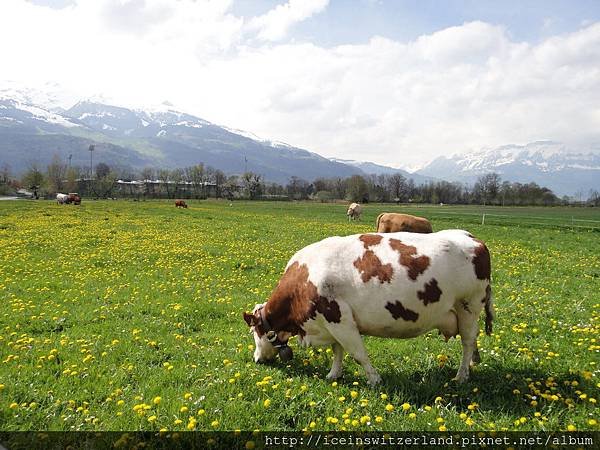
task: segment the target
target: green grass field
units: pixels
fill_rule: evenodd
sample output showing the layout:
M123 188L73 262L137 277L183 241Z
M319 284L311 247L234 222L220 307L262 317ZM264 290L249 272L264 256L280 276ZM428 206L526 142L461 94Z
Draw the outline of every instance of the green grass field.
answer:
M597 209L441 207L367 205L361 223L347 223L344 205L327 204L191 201L189 210L176 209L172 202L84 201L80 207L58 205L49 201L0 201L0 430L302 430L599 430L600 344L600 213ZM383 384L375 388L368 387L362 368L346 356L344 377L335 384L324 380L332 359L329 349L298 349L294 340L295 359L289 364L256 365L252 360L253 341L241 313L266 300L290 258L299 248L328 236L372 231L375 218L381 211L402 211L430 217L435 230L464 227L487 243L492 255L493 286L497 317L493 335L478 338L483 363L473 369L470 381L462 386L452 382L461 354L460 341L444 342L436 331L412 340L365 338L373 364L383 376Z

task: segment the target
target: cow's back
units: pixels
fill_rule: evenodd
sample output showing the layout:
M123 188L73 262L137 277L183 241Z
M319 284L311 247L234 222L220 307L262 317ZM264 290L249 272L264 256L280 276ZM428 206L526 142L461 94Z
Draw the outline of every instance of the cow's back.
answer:
M476 248L482 244L463 230L448 230L432 234L396 233L381 234L377 233L329 238L304 248L293 257L288 265L296 263L307 266L309 281L316 286L319 295L334 301L346 303L352 311L360 330L364 334L405 337L415 336L429 330L438 317L450 311L458 300L472 296L485 294L486 283L477 277L474 260Z

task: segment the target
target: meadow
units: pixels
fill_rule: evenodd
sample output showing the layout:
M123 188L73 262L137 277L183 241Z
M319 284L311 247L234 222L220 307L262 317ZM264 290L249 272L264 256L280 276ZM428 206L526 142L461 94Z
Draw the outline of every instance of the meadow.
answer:
M61 206L49 201L0 201L0 431L19 430L500 430L599 430L600 357L600 211L592 208L486 208L478 207L367 205L361 222L347 223L344 204L189 201L190 209L176 209L171 201L84 201L81 206ZM343 378L334 383L324 380L332 362L330 349L300 349L292 339L295 357L289 364L256 365L252 360L253 340L241 315L267 299L293 252L324 237L373 231L375 217L381 211L402 211L430 217L434 229L465 228L486 242L491 251L493 287L497 316L493 335L478 337L482 360L465 385L452 382L461 357L460 340L445 341L435 332L410 340L366 338L366 347L384 383L370 388L361 368L346 355Z

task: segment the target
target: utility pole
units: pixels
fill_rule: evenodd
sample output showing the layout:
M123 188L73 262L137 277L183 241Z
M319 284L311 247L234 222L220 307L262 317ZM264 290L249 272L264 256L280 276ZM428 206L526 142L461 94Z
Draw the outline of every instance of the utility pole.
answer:
M244 156L245 164L245 169L244 173L247 173L248 172L247 165L248 161L246 156Z
M95 149L95 145L91 143L88 149L90 153L90 182L93 177L93 152Z
M70 154L69 153L68 159L69 163L68 164L68 168L71 169L72 156L74 155Z

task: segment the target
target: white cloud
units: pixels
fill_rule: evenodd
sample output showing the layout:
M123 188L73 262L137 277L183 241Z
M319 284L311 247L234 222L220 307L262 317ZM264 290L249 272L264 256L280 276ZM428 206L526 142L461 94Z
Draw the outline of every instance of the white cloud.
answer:
M441 154L498 145L548 139L583 145L600 141L600 24L590 24L573 33L552 36L536 45L514 41L503 27L475 21L446 29L403 43L375 36L366 44L325 48L314 43L262 42L286 35L294 23L316 13L324 2L312 4L312 8L291 11L303 3L289 2L260 17L280 18L265 20L236 18L230 11L230 2L203 0L78 0L75 5L59 10L35 6L22 0L4 0L0 7L3 68L0 77L37 85L55 80L81 97L101 93L116 103L137 106L159 103L167 99L178 107L211 121L253 132L327 155L397 165L415 166ZM138 5L139 15L132 13L133 4Z
M258 30L258 39L265 41L278 41L286 37L289 30L294 24L305 20L322 11L327 7L329 0L289 0L287 3L279 5L265 14L252 19L247 27L251 30Z

